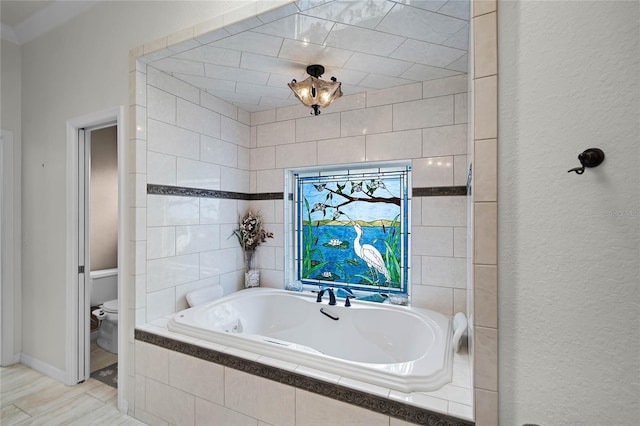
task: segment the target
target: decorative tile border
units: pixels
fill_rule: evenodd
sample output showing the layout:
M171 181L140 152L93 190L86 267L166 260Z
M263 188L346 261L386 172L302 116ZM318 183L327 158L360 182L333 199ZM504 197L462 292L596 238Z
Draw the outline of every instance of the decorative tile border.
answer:
M135 339L144 342L238 370L333 399L406 421L422 425L453 426L473 426L474 423L388 399L335 384L329 383L303 375L210 349L160 336L143 330L135 329Z
M467 196L467 186L449 186L447 187L421 187L412 189L412 196L415 197L448 196Z
M147 184L147 194L195 197L204 198L234 199L251 201L256 200L263 200L284 199L284 192L262 193L254 194L219 190L213 190L165 185Z
M147 184L147 194L160 195L181 196L205 198L233 199L250 201L261 200L280 200L284 199L284 192L256 193L245 193L228 191L203 189L165 185ZM428 187L412 188L412 197L449 196L467 196L467 186L449 186L447 187ZM288 199L293 200L293 194L288 194Z

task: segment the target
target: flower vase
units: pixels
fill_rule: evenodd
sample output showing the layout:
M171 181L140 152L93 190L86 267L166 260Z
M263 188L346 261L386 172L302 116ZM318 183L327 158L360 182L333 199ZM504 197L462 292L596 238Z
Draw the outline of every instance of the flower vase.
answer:
M255 267L255 251L245 251L245 288L258 287L260 279L260 272Z

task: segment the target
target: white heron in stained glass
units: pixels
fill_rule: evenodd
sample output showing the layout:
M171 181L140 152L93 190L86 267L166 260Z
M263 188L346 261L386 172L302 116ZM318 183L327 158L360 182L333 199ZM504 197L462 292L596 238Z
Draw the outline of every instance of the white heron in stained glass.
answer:
M369 268L374 268L379 273L385 275L386 282L390 282L390 275L380 252L373 246L369 244L360 245L360 243L363 232L360 225L356 223L354 226L356 233L356 237L353 244L356 255L366 262L366 263Z

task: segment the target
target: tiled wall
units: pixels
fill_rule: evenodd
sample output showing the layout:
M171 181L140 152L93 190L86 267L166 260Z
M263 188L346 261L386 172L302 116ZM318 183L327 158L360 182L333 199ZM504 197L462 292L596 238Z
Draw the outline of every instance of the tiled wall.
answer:
M345 96L324 110L320 116L309 116L309 110L302 105L251 113L250 192L283 192L284 170L290 168L395 160L410 160L413 168L412 187L465 186L467 179L467 75L460 75L396 88ZM411 302L414 306L430 308L450 315L456 312L466 312L466 251L467 201L465 196L412 197L412 217ZM260 246L258 253L262 286L281 287L285 279L283 264L283 200L256 201L250 204L265 214L268 229L277 237Z
M135 345L136 374L135 379L135 417L149 424L158 425L208 425L212 424L229 425L329 425L352 424L391 426L401 426L411 424L401 420L274 381L143 342L137 341Z
M138 76L147 92L140 95L146 97L146 142L146 162L144 170L147 184L152 184L247 193L249 189L249 145L250 137L249 114L198 89L153 68L141 66ZM146 200L146 215L141 210L140 219L146 231L142 242L137 241L146 261L145 274L136 275L136 306L139 311L137 324L148 322L188 307L184 296L191 290L216 284L222 285L227 293L238 290L242 277L243 260L241 250L235 237L229 238L237 225L238 213L247 207L248 201L229 199L189 197L171 195L141 194Z
M146 157L140 178L140 191L145 191L147 183L249 193L282 192L284 188L284 170L288 168L392 160L410 160L413 166L412 187L465 186L467 177L467 77L463 75L344 97L315 118L304 106L280 108L250 114L153 68L141 66L136 75L145 90L146 140L138 140ZM241 288L243 260L241 250L231 232L237 227L238 216L250 207L262 213L267 229L275 234L257 250L257 260L262 286L282 288L284 281L284 200L252 201L142 194L145 204L134 212L145 233L134 245L145 262L136 275L136 324L145 323L187 307L185 297L189 290L220 283L228 294ZM466 312L466 196L430 196L412 198L411 304L445 313Z
M473 198L474 204L473 269L473 351L476 424L480 426L498 424L498 328L497 229L497 103L498 62L497 45L497 2L493 0L474 0L473 5L473 17L472 21L473 35L473 101L474 185Z

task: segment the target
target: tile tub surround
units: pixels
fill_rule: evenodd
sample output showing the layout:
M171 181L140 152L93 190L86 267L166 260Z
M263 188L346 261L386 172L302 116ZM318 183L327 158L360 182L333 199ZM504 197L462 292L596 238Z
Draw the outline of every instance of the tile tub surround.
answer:
M413 167L413 189L440 187L441 196L424 197L420 194L412 199L412 226L421 237L412 248L412 304L451 315L458 311L466 311L467 293L464 282L466 255L466 196L451 197L448 188L463 187L467 181L466 120L467 77L463 75L419 83L405 87L345 96L317 117L309 117L307 109L300 106L280 108L249 114L198 89L134 60L145 50L132 51L131 81L132 85L130 171L132 229L129 308L135 321L128 325L128 335L133 337L133 328L187 307L184 297L187 291L214 284L221 284L227 293L238 290L242 282L242 255L235 241L226 238L237 225L237 217L249 207L263 212L267 228L280 236L262 245L258 259L263 286L281 287L284 280L284 201L280 199L255 199L256 194L282 193L285 168L328 165L367 161L411 160ZM205 191L249 194L251 199L183 197L147 191L150 186L175 186ZM213 246L189 246L178 255L177 246L178 236L186 234L200 241L204 238L216 241ZM191 114L220 124L194 124ZM421 115L426 109L435 113L427 122ZM439 214L431 215L426 212L435 202ZM446 206L445 198L461 200ZM401 113L407 115L401 120L392 118ZM318 127L327 132L318 138ZM136 370L127 372L132 381ZM129 348L133 350L134 340L130 337ZM359 126L354 122L363 119Z
M435 392L406 394L345 379L288 363L172 333L162 326L149 324L136 329L136 393L135 410L137 418L183 424L198 424L205 415L208 423L230 421L227 416L235 416L243 425L262 421L272 424L339 424L347 419L352 423L389 425L399 420L419 424L472 425L470 418L472 410L467 404L472 400L469 377L462 388L464 372L454 370L454 383ZM458 370L468 368L468 356L458 356L454 368Z
M283 188L286 168L343 164L353 161L411 161L413 170L412 227L412 305L451 315L459 311L466 312L465 266L466 252L466 113L467 76L462 75L344 97L319 117L310 117L307 108L299 105L249 114L197 88L137 61L133 81L145 89L137 91L135 110L141 125L135 124L135 169L131 176L137 187L131 212L135 217L133 279L135 283L135 324L140 325L187 307L184 296L189 291L209 285L222 284L226 294L242 288L242 253L235 241L227 238L237 226L237 219L248 207L263 212L266 227L277 236L259 247L258 262L263 287L281 287L285 280L284 211ZM423 116L425 107L434 114L426 122Z

